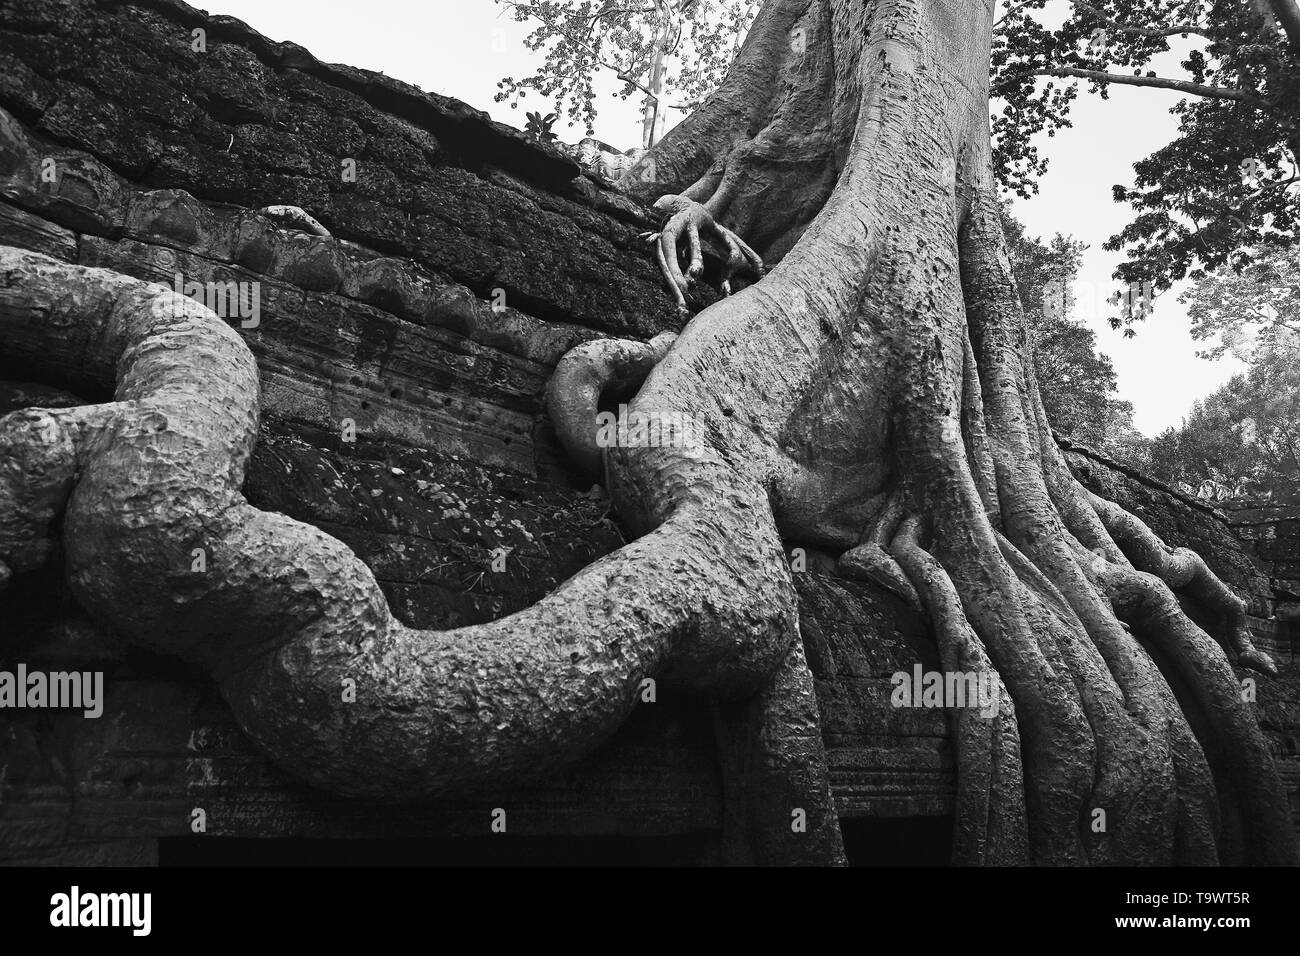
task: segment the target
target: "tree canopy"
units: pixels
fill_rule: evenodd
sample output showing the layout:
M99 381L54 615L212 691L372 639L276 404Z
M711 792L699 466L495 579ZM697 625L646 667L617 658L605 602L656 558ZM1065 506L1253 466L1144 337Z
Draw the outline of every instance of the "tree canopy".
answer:
M1025 197L1034 193L1048 160L1035 149L1035 135L1069 126L1069 114L1080 81L1104 98L1115 84L1174 90L1187 95L1172 110L1179 118L1179 133L1171 142L1135 165L1134 182L1114 187L1115 200L1131 204L1136 215L1105 246L1128 255L1115 275L1130 287L1162 292L1179 280L1225 266L1240 268L1252 262L1258 246L1291 244L1298 234L1296 192L1300 177L1300 9L1295 0L1073 0L1066 20L1054 29L1041 17L1047 0L1011 1L998 24L993 60L995 96L1002 100L1002 112L994 118L997 170L1003 186ZM1130 299L1111 319L1117 328L1143 316ZM1170 70L1170 55L1183 57L1177 68Z
M1300 488L1300 366L1283 347L1270 347L1260 350L1255 364L1195 405L1179 429L1168 429L1152 442L1152 469L1156 475L1192 493L1214 500L1236 497L1286 497ZM1300 346L1300 338L1292 338L1291 349Z
M1300 350L1296 345L1296 336L1300 334L1300 246L1267 249L1254 261L1238 270L1225 269L1203 276L1179 298L1189 307L1192 336L1199 340L1211 340L1211 347L1199 353L1203 358L1218 359L1229 352L1248 362L1257 348L1280 349L1283 355L1290 353L1293 361L1300 363Z
M525 43L528 49L545 54L543 62L531 75L522 78L504 77L496 98L514 107L531 92L553 102L555 111L566 115L592 135L597 114L596 75L605 72L620 82L616 95L624 100L640 92L644 97L642 146L648 148L663 134L668 106L687 111L695 108L721 81L757 11L759 0L548 0L497 0L517 20L534 26Z

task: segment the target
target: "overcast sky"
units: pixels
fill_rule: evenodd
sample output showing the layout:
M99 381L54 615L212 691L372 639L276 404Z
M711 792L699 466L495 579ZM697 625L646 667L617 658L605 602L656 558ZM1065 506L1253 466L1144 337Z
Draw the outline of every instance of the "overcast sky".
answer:
M1015 202L1015 212L1032 234L1049 237L1058 230L1090 245L1076 290L1080 316L1097 331L1100 349L1111 356L1119 374L1119 396L1134 403L1137 428L1150 435L1179 422L1194 400L1214 389L1243 366L1231 358L1211 363L1195 357L1185 310L1171 293L1161 297L1134 339L1125 339L1105 326L1103 300L1116 289L1110 275L1121 258L1100 248L1127 220L1128 207L1112 202L1111 186L1131 183L1133 163L1169 141L1177 126L1168 110L1178 94L1152 89L1112 87L1109 102L1083 94L1073 110L1073 127L1043 141L1039 150L1052 161L1035 199ZM544 104L527 102L518 111L493 101L497 82L506 75L522 78L538 60L522 46L527 27L516 23L490 0L207 0L209 12L237 16L273 40L292 40L308 48L320 59L380 71L430 91L456 97L515 126L525 125L524 111ZM639 103L604 97L595 135L623 149L640 144ZM585 131L556 124L556 131L566 142L577 142Z

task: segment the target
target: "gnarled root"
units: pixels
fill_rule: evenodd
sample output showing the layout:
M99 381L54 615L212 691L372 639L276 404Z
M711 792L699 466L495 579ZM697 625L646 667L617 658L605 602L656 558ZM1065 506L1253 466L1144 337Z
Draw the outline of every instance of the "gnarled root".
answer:
M971 356L975 359L993 476L970 450L972 418L966 421L967 462L980 488L984 513L1002 525L1001 554L1026 588L1021 602L1036 622L1033 632L1053 671L1071 673L1087 721L1078 727L1097 745L1095 777L1082 808L1107 811L1101 838L1084 830L1086 852L1092 861L1216 863L1223 848L1216 787L1203 751L1166 680L1136 637L1151 641L1160 665L1174 668L1177 686L1194 682L1200 707L1214 707L1214 721L1242 756L1231 775L1250 780L1239 810L1245 826L1257 830L1246 857L1265 862L1294 857L1294 841L1278 803L1285 802L1253 716L1239 703L1236 685L1221 653L1218 670L1205 660L1207 637L1186 617L1173 594L1156 577L1146 576L1145 611L1133 596L1115 589L1118 577L1135 587L1136 574L1097 516L1098 499L1085 501L1050 435L1032 370L1020 357L1018 306L1007 291L1013 288L989 206L981 205L963 238L962 263L972 348L964 364L969 387ZM1015 681L1008 679L1025 735L1033 718ZM1116 527L1132 525L1115 505L1104 504ZM1002 651L990 643L992 660L1002 669ZM1025 761L1032 779L1036 771L1032 756ZM1203 584L1208 594L1227 589ZM1277 850L1263 849L1271 839Z
M1107 531L1136 568L1156 575L1172 588L1183 590L1210 609L1221 615L1241 665L1275 676L1278 669L1270 656L1256 648L1250 638L1246 614L1246 602L1233 592L1210 570L1201 556L1187 548L1169 548L1140 519L1094 494L1086 491L1087 497Z
M886 550L904 517L900 496L894 493L888 499L884 509L876 519L870 533L865 541L841 555L837 562L836 573L844 577L870 581L895 593L915 609L922 610L924 606L914 586L898 560Z
M1028 833L1019 734L1012 699L967 620L958 594L946 572L918 543L918 518L906 518L892 542L892 551L921 595L933 627L945 672L976 677L976 687L992 687L991 699L949 711L958 761L957 789L952 863L964 865L1022 865L1029 862Z
M731 279L746 267L756 279L761 278L765 270L761 258L734 232L718 223L704 205L681 195L665 195L656 201L653 208L664 220L661 231L648 237L656 244L657 262L675 297L680 312L687 312L686 298L691 284L701 277L704 267L701 235L711 235L719 241L728 252L719 287L725 296L731 294ZM684 239L690 261L684 274L679 263L679 245Z
M561 358L547 386L546 397L547 407L561 443L570 456L588 473L594 476L603 476L605 451L610 445L601 443L597 417L602 397L612 393L630 397L664 356L677 337L675 333L663 332L647 343L630 340L597 340L574 347Z
M12 574L36 570L47 562L56 549L50 530L72 487L77 467L74 442L76 413L65 411L22 410L0 418L0 591L4 590Z
M66 265L37 254L0 247L0 347L55 378L116 384L116 402L79 409L19 412L0 420L6 454L0 476L0 561L16 569L30 568L49 552L50 519L64 507L62 539L72 593L92 615L135 643L209 668L241 725L281 765L317 785L345 794L405 799L546 772L587 752L616 729L635 704L642 678L662 674L721 700L744 696L764 687L797 638L793 585L765 497L707 450L687 459L672 449L620 449L617 464L625 487L644 485L648 534L586 569L540 603L501 621L445 632L415 631L394 620L370 571L340 542L307 525L249 507L239 492L257 429L259 395L256 365L239 336L211 312L173 292L107 271ZM356 681L356 703L343 702L342 681Z
M1246 859L1269 865L1293 864L1296 860L1291 831L1290 811L1257 718L1243 699L1240 686L1220 646L1184 614L1176 598L1160 578L1112 562L1094 561L1088 565L1118 612L1162 651L1161 657L1175 672L1192 705L1208 716L1208 745L1228 769L1227 784L1238 796Z

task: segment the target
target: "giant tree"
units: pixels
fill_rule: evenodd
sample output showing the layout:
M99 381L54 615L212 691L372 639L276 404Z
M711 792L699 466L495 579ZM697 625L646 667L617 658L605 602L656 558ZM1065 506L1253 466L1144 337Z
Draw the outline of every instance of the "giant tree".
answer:
M999 214L988 107L993 5L979 0L766 0L722 86L628 173L627 184L676 197L660 208L706 212L742 234L773 266L761 280L696 315L675 339L589 343L563 359L550 390L553 417L574 454L598 465L632 543L588 567L531 608L489 624L440 633L414 631L394 620L369 570L342 544L311 527L251 508L238 493L257 423L256 366L235 333L191 302L120 276L6 252L0 284L0 328L8 348L61 355L118 375L116 402L82 409L15 412L1 422L0 557L18 570L49 553L50 520L62 512L68 574L79 601L119 633L207 665L243 727L285 767L339 792L411 796L481 785L575 760L611 734L636 705L645 676L670 678L718 701L720 738L744 787L735 795L760 860L800 842L831 862L839 844L809 672L803 658L790 547L830 553L842 571L888 586L927 612L946 670L994 674L999 705L990 719L971 709L954 714L958 764L954 860L964 863L1294 862L1291 817L1261 730L1230 663L1272 669L1247 638L1243 603L1192 551L1169 549L1133 514L1085 490L1070 473L1045 420ZM702 441L597 441L597 400L607 387L629 388L632 427L687 420ZM382 686L381 706L348 708L336 693L344 675ZM1174 587L1216 613L1222 646L1186 615ZM202 539L214 572L195 579L175 559ZM726 743L747 721L763 730L738 749ZM791 808L807 812L808 832L791 834Z

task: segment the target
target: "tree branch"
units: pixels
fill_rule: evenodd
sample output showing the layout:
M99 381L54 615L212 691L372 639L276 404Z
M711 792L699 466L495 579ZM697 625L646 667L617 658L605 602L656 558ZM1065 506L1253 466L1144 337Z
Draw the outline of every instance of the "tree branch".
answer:
M1002 16L997 19L993 25L995 29L1005 21L1011 15L1018 10L1028 5L1033 0L1022 0L1022 2L1016 3L1009 3Z
M592 16L589 21L588 30L588 35L592 32L599 20L605 17L621 14L643 14L655 12L656 7L613 8L612 6L606 5Z
M657 101L658 97L647 87L635 79L627 70L617 64L605 60L594 47L569 31L545 18L529 5L511 0L503 0L504 5L521 13L526 17L535 20L554 35L561 37L590 53L596 63L605 68L613 71L618 79L629 84Z
M1157 77L1137 76L1107 73L1103 71L1091 70L1069 67L1049 67L1033 71L1035 75L1082 78L1099 82L1157 88L1170 89L1206 98L1239 101L1263 110L1271 111L1275 108L1272 103L1244 90L1226 87L1218 87L1186 81Z

